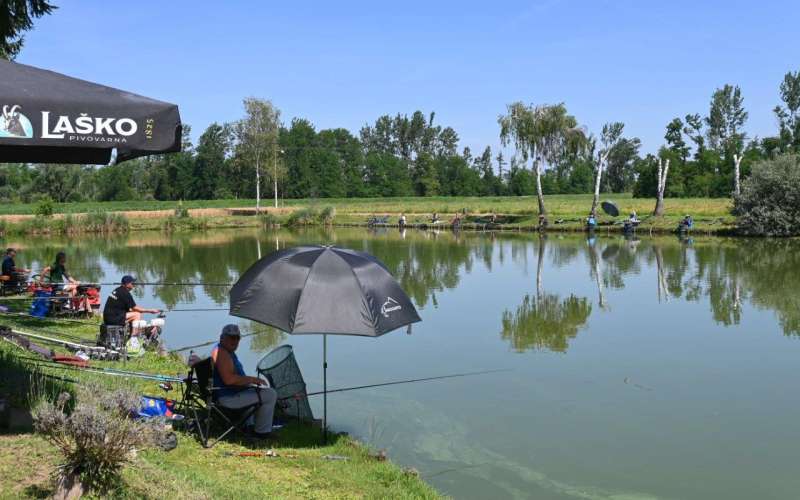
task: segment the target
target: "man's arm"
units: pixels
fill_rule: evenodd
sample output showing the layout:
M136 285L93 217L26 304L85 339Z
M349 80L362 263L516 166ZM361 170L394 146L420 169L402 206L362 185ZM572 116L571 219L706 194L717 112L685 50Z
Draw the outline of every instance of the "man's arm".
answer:
M161 312L161 309L144 308L137 305L134 305L130 310L135 312L146 313L153 313L153 314Z
M225 385L234 386L246 386L252 384L261 385L265 385L264 381L258 378L254 377L238 375L235 371L233 362L228 352L221 348L215 350L212 356L216 371L219 373L220 377Z

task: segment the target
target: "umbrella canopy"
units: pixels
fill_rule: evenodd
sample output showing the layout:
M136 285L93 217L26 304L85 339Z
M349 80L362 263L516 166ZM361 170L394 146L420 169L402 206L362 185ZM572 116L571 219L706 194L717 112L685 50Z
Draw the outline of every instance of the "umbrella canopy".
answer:
M274 252L258 261L243 274L230 291L230 314L273 326L291 334L332 334L376 337L420 320L419 315L408 297L383 263L370 254L342 248L321 246L302 246Z
M619 211L617 207L613 202L609 201L603 201L601 204L603 211L610 216L615 217L619 215Z
M0 60L0 162L108 164L112 150L116 148L118 162L145 155L181 151L181 123L177 106L27 65Z
M230 314L273 326L291 334L323 334L323 435L327 437L327 334L377 337L396 329L421 320L411 301L382 262L373 256L364 252L328 246L301 246L274 252L259 260L242 275L230 290Z

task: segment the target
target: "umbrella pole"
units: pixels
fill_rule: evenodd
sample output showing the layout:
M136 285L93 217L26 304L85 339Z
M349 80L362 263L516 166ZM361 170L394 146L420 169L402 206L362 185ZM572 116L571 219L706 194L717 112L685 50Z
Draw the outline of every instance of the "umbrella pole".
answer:
M327 445L327 335L323 334L323 386L324 390L323 407L323 443Z

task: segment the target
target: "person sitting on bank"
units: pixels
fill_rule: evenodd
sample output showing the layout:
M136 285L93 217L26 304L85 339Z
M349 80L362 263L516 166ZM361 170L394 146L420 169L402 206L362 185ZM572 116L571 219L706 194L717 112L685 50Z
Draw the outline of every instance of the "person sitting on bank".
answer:
M241 335L239 327L234 324L228 324L222 330L219 343L214 346L211 356L214 365L213 376L213 383L215 388L220 388L215 391L218 404L224 407L234 409L243 408L261 402L254 416L254 431L257 437L265 438L271 436L274 410L277 399L277 392L268 386L267 382L260 378L246 375L242 365L235 353L239 345Z
M593 229L597 226L597 222L595 217L593 213L590 213L588 217L586 222L587 226L589 229Z
M124 275L121 280L121 285L112 291L106 301L103 313L103 322L107 325L124 326L128 323L142 319L142 313L149 313L156 314L162 312L158 309L149 309L138 306L134 300L130 292L134 287L136 282L135 278L129 275Z
M2 276L8 277L4 281L5 286L11 288L15 288L19 286L19 282L21 275L24 275L30 272L30 270L16 267L15 258L17 253L14 248L8 248L5 256L2 262L1 272Z
M630 215L628 222L629 222L632 224L637 224L641 221L637 218L637 215L635 211L633 211Z
M55 291L63 291L67 293L71 296L74 296L79 282L74 279L67 271L65 267L66 261L66 253L62 251L57 253L54 263L51 266L45 267L41 274L42 279L46 277L49 278L49 282L53 285Z
M399 228L401 229L405 228L407 220L405 214L403 213L401 213L401 215L399 219Z
M684 219L680 221L678 228L679 231L687 231L692 228L693 224L693 220L691 216L692 215L686 214L688 215L685 215Z

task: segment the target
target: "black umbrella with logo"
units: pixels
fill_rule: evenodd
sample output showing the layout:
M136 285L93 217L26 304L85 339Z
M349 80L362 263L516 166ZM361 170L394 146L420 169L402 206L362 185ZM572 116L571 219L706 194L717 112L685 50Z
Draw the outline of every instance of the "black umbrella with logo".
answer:
M116 162L147 155L181 151L181 123L177 105L167 103L34 67L0 59L0 162L106 164L110 162L112 150L117 149Z
M239 278L230 291L230 314L269 325L291 334L323 334L324 429L327 424L327 334L376 337L421 320L411 301L383 263L373 256L364 252L329 246L301 246L273 252L255 263Z

